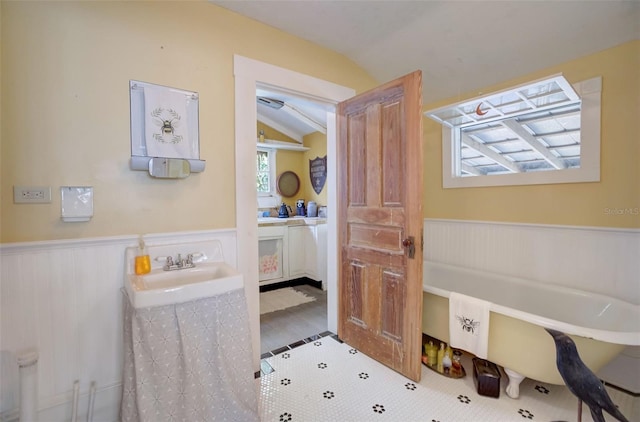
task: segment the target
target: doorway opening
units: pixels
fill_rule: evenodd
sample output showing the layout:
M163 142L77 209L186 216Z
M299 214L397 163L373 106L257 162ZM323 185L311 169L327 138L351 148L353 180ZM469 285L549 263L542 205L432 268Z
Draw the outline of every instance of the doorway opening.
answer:
M293 94L276 91L259 86L256 90L257 122L256 136L258 140L257 159L258 230L261 358L267 357L291 347L315 340L319 334L327 332L327 292L326 225L327 187L320 184L326 179L318 177L316 186L312 183L310 162L322 163L335 157L328 157L326 130L327 111L334 112L335 106L327 104L318 104ZM284 174L295 178L295 187L284 182Z
M256 135L255 131L257 119L256 90L259 88L288 93L315 103L333 107L338 103L356 94L354 90L302 74L237 55L234 58L235 94L236 210L237 244L237 266L243 274L248 307L254 358L253 364L255 372L260 370L260 320L259 297L257 197L255 179ZM337 238L335 214L336 200L336 160L328 160L327 167L327 231L327 328L332 331L337 331L337 275L336 250ZM335 114L328 109L327 114L327 157L335 157L336 143L336 129Z

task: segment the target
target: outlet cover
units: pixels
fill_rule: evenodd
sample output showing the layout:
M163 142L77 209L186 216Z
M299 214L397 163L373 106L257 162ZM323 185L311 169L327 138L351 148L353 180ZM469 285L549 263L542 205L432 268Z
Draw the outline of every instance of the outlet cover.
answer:
M14 203L51 203L51 190L50 186L13 186L14 194Z

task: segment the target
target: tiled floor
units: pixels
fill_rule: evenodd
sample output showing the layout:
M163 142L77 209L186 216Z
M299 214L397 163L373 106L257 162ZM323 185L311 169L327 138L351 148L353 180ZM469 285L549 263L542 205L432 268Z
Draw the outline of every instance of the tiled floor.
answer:
M403 422L417 421L436 422L499 422L531 420L536 421L577 421L577 399L563 386L556 386L527 379L521 384L519 400L510 399L504 392L507 377L502 373L502 389L499 399L478 395L473 382L471 360L466 354L462 360L468 376L460 379L448 379L423 366L421 383L415 383L378 363L328 333L322 333L326 336L313 336L262 361L260 408L262 422L384 421ZM630 421L640 421L639 399L614 389L606 387L613 400ZM581 419L585 422L593 422L586 406ZM615 420L606 415L607 422Z

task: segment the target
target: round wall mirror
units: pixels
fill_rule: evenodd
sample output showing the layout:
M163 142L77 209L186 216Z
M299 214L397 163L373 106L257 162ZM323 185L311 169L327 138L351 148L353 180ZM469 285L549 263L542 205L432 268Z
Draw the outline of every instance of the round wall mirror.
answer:
M277 189L278 193L284 197L291 197L295 196L298 192L300 187L300 182L298 177L295 172L289 171L285 171L278 176L277 183Z

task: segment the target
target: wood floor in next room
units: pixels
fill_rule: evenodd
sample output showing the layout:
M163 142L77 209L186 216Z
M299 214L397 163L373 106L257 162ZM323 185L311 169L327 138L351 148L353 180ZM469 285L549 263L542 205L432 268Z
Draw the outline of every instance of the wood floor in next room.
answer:
M260 316L261 352L262 358L270 356L272 351L277 351L289 345L326 331L327 327L327 302L326 291L307 284L292 287L296 290L316 299L310 302L278 311L271 312Z

